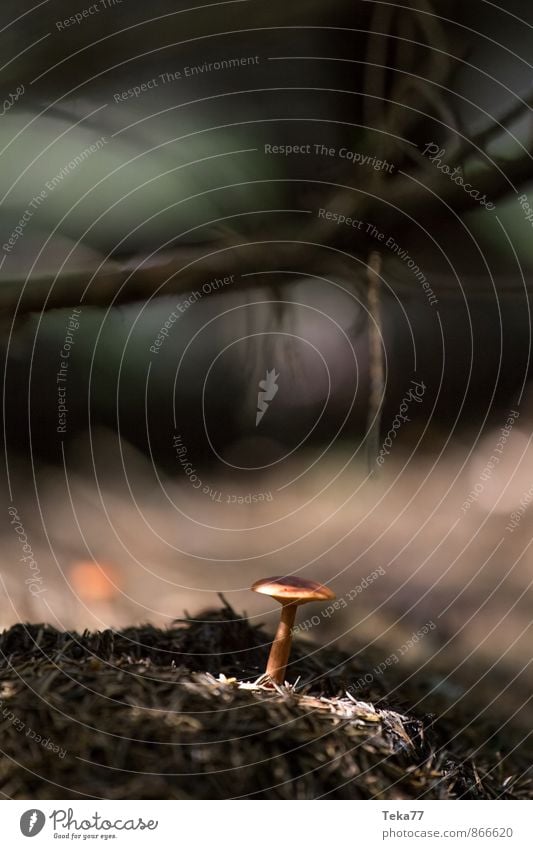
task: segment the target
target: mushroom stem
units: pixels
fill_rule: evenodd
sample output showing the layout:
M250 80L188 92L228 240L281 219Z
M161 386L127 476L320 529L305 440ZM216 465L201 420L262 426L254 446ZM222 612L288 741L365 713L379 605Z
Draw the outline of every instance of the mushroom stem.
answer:
M281 615L280 622L270 652L267 665L266 672L275 683L283 684L285 676L286 668L290 653L292 638L292 629L294 625L298 603L282 603Z

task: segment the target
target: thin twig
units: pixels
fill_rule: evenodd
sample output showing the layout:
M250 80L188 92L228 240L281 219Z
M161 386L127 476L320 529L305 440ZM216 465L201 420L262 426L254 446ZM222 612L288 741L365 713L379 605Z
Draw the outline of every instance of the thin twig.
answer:
M369 315L369 377L370 381L369 408L367 424L367 458L370 473L375 473L375 463L379 447L379 441L382 405L384 390L384 373L380 302L381 255L377 252L371 252L368 261L367 268L368 290L367 300Z
M481 148L485 150L487 144L492 138L500 133L503 134L509 126L527 114L531 115L533 108L533 92L530 92L525 99L511 108L501 118L494 121L478 133L471 136L469 140L463 142L460 148L452 159L452 164L468 156L476 154L476 148Z

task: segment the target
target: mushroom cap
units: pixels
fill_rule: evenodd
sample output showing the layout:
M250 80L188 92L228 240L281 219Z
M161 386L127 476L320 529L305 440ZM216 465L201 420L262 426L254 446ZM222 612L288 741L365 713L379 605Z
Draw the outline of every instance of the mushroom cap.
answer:
M302 604L306 602L335 599L335 593L327 587L317 582L292 576L276 576L256 581L251 587L253 591L268 595L281 602Z

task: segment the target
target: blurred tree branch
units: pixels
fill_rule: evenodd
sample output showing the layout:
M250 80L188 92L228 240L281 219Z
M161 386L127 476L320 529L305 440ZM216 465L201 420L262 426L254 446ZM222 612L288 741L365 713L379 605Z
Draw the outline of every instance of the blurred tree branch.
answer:
M500 119L468 137L462 126L452 97L454 77L468 46L438 18L439 13L448 16L457 4L448 0L407 0L401 5L365 2L358 7L368 28L362 84L362 119L374 132L374 148L383 159L389 159L395 165L393 173L371 169L341 170L329 181L317 179L314 204L354 218L376 221L383 230L394 229L431 216L436 227L449 206L458 216L477 207L478 202L431 163L418 147L420 129L431 126L447 153L446 164L464 169L476 157L483 168L476 172L476 189L494 204L533 175L533 145L524 148L522 154L512 159L489 159L485 146L499 133L503 134L533 107L533 93L511 107ZM126 263L113 260L91 270L0 281L0 311L5 317L84 304L99 307L186 293L210 279L262 269L315 272L334 256L327 249L338 244L339 227L336 221L307 215L304 227L258 233L253 243L234 231L220 232L217 243L200 246L185 245L144 262L142 257L133 257ZM347 279L364 286L368 242L355 231L342 262ZM399 291L411 286L400 263L383 256L383 271ZM439 292L456 291L455 281L442 277L435 280L434 289ZM524 289L517 278L505 285L510 294ZM465 282L478 292L488 285L478 279ZM316 13L324 8L318 0L312 6ZM240 280L239 286L252 285L249 278Z

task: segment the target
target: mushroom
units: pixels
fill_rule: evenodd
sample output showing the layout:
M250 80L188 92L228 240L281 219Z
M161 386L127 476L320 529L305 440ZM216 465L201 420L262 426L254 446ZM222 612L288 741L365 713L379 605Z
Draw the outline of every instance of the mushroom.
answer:
M277 684L283 683L291 647L292 635L292 630L295 620L296 610L299 605L309 602L335 599L335 594L327 587L314 581L291 577L274 577L258 580L251 586L252 590L272 597L282 605L280 622L271 649L267 664L266 673Z

